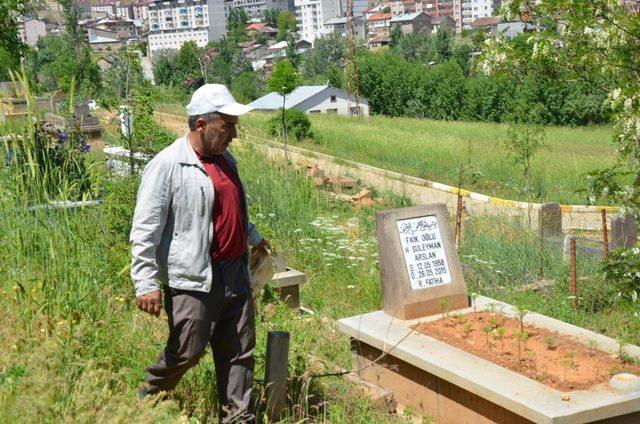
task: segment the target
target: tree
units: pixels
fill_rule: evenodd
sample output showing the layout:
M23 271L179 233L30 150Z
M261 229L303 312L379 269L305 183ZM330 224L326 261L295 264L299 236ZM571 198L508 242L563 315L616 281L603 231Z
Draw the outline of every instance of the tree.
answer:
M277 41L283 41L287 40L287 35L293 32L295 32L297 23L295 16L291 12L287 11L280 11L277 16L277 23L278 33L276 37Z
M250 16L247 13L244 8L230 7L229 10L229 14L227 20L227 36L237 41L246 39L245 29Z
M303 73L306 78L312 78L318 75L328 76L327 73L330 68L339 68L344 66L344 62L346 55L346 47L340 36L336 33L332 33L316 39L314 44L314 48L307 52L304 57L302 65L302 69Z
M9 80L9 70L17 71L20 64L20 59L26 55L28 49L19 36L18 21L19 16L23 16L33 11L39 6L39 2L32 0L2 0L0 3L0 80Z
M508 130L508 137L503 144L509 154L513 159L516 164L522 167L522 174L525 181L526 194L528 199L529 209L528 220L531 225L531 216L532 186L532 162L533 158L537 152L548 147L546 143L546 134L543 127L525 121L511 124Z
M285 153L287 152L287 143L285 121L286 96L295 90L299 85L301 80L299 75L291 63L287 60L283 60L276 63L274 70L268 82L269 89L276 92L281 95L283 99L282 110L282 119L281 119Z
M278 28L278 16L280 11L277 9L268 9L264 11L263 20L263 21L267 23L274 28Z
M170 85L177 84L176 80L175 61L175 57L178 53L174 50L166 49L162 49L153 54L153 70L155 82L160 85Z
M395 25L392 30L391 32L389 46L392 49L397 46L403 36L402 30L400 25Z

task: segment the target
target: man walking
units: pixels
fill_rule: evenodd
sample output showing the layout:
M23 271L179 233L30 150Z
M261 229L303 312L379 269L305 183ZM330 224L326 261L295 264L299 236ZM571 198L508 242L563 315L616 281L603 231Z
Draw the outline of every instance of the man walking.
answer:
M154 364L148 368L144 386L139 389L139 397L173 389L187 370L198 362L208 344L212 346L220 404L220 415L223 422L254 422L255 418L249 410L253 381L255 334L254 314L248 270L248 244L266 253L268 244L248 220L246 193L240 180L235 159L226 148L236 136L237 117L252 109L236 102L226 87L218 84L207 84L196 90L187 108L189 132L156 155L145 168L139 189L130 238L132 245L132 274L139 309L158 316L161 310L162 298L160 281L164 292L164 306L168 316L169 334L167 345Z

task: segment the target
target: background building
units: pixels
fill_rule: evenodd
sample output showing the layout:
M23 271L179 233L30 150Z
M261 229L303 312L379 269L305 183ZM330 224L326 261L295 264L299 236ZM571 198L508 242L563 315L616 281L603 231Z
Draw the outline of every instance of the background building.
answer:
M227 7L222 0L155 0L148 5L149 22L149 33L148 37L149 53L152 57L154 52L163 49L179 49L185 41L194 41L198 46L203 47L211 41L215 41L223 37L226 33Z
M294 0L233 0L233 7L245 9L244 10L249 14L251 18L260 20L263 19L265 11L270 10L284 10L293 13L295 12Z
M349 115L349 108L351 108L352 114L356 112L355 96L348 95L345 91L329 86L300 86L286 97L286 109L294 108L310 114L319 113L330 114ZM274 91L248 104L258 110L276 110L282 107L283 98ZM360 108L360 115L369 116L369 107L367 99L361 97L357 100Z
M454 19L456 22L458 33L462 30L472 30L472 23L479 18L488 18L496 15L497 10L501 5L501 0L467 0L459 3L460 7L456 11L457 15Z

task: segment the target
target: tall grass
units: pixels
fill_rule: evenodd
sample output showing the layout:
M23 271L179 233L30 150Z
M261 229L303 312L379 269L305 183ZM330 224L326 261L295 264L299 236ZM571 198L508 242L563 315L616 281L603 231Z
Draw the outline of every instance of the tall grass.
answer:
M374 116L363 119L352 119L335 115L310 115L314 140L304 140L301 147L411 175L456 186L459 179L458 171L461 161L474 173L463 184L463 188L493 196L527 201L526 184L521 171L507 155L501 144L507 140L507 125L464 122L436 121L420 119ZM586 188L585 174L596 169L602 169L614 163L616 154L612 141L613 129L609 127L546 127L549 148L536 155L532 166L533 185L532 190L536 201L582 204L586 203L586 194L578 192ZM253 112L243 118L244 124L257 136L268 137L267 128L268 113Z
M140 402L135 399L135 389L142 379L145 367L153 362L166 337L166 317L157 320L135 309L133 288L128 275L129 249L127 240L134 203L133 194L138 181L109 174L103 163L93 162L83 175L61 172L78 158L68 156L62 161L37 161L38 142L33 131L22 133L22 143L6 147L4 153L12 160L0 162L1 213L0 228L0 346L0 406L2 422L108 422L112 421L157 422L216 422L214 366L209 353L183 380L169 400ZM291 331L291 380L286 422L312 421L331 422L401 422L379 405L373 405L363 393L345 396L353 387L337 378L312 379L309 374L349 367L348 343L324 314L303 317L290 311L270 292L265 295L264 304L274 303L276 307L261 307L258 316L257 379L263 376L266 332L274 328ZM349 208L320 193L298 173L271 163L250 145L237 152L243 167L242 171L253 197L252 208L261 228L276 246L289 253L291 264L306 270L294 250L295 227L305 227L301 237L310 237L316 230L305 225L309 220L327 213L348 214ZM102 198L101 206L72 209L50 207L50 201L87 199ZM258 380L256 387L258 412L261 416L265 405L260 396L262 385ZM327 359L327 366L315 364L310 353ZM375 299L366 305L351 305L353 311L374 307ZM78 183L86 178L91 182L88 190ZM311 278L311 284L325 284L323 279Z

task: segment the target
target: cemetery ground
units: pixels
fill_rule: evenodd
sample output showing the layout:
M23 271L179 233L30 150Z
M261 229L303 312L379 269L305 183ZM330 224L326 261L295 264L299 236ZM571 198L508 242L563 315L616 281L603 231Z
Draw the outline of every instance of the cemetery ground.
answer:
M62 173L48 176L56 185L45 186L37 170L3 168L0 177L5 189L0 207L0 267L1 279L0 348L5 353L0 359L0 408L6 421L114 421L203 422L216 420L208 413L215 400L213 364L209 354L183 380L169 400L135 401L135 389L143 377L144 367L152 362L164 343L166 322L137 312L129 272L128 230L134 205L135 178L113 176L103 164L104 158L97 154L91 164L92 197L103 199L100 206L77 209L31 209L27 206L77 191L76 183ZM305 272L310 282L302 287L301 304L315 313L300 315L291 312L268 290L261 300L258 314L257 379L264 375L265 339L268 330L285 330L291 333L290 351L288 421L359 422L401 422L406 419L389 413L384 404L374 403L356 386L337 377L316 376L351 368L348 338L336 330L335 319L380 309L381 297L375 231L375 210L409 206L409 200L390 193L375 193L384 204L356 209L319 188L291 165L268 160L258 149L253 134L241 130L242 138L232 145L251 198L251 218L287 261L287 265ZM577 311L573 311L567 267L557 249L546 249L544 259L545 278L556 280L556 284L541 291L521 291L521 285L539 280L538 235L524 230L514 218L472 217L465 221L460 254L469 291L496 298L633 344L640 342L640 321L637 303L617 296L604 281L599 257L578 256L580 303ZM257 399L262 389L260 380L256 383Z

